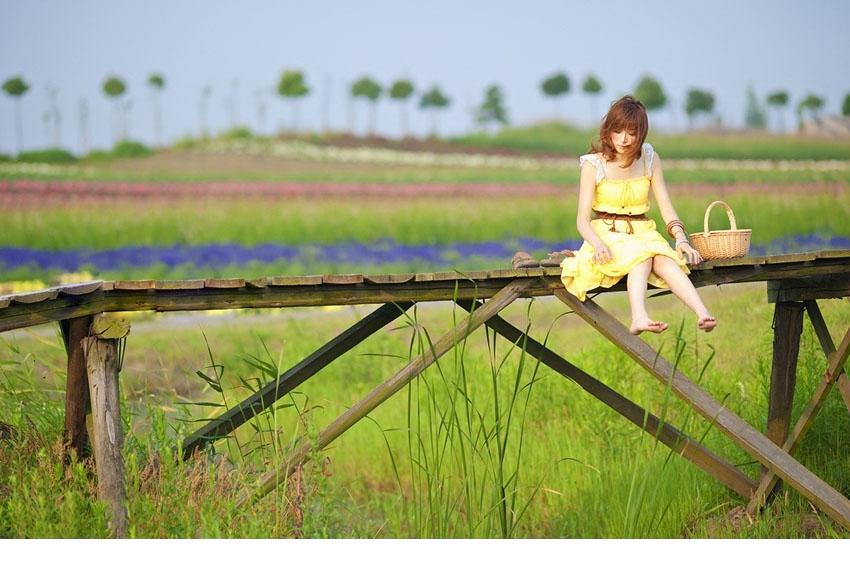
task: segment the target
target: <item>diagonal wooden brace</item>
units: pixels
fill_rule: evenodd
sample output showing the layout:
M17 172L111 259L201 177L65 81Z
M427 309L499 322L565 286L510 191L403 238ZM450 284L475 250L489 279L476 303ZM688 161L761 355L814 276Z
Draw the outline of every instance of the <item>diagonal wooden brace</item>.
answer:
M828 353L828 365L823 379L817 388L812 398L795 425L790 435L783 445L783 450L790 454L808 430L823 404L829 391L839 375L845 376L842 368L850 353L850 329L848 329L838 349ZM768 471L762 478L756 491L748 503L747 512L753 514L764 504L766 496L777 482L777 477L774 471Z
M386 303L350 327L293 367L237 405L203 426L184 440L182 453L184 460L208 444L227 435L287 394L339 357L397 318L413 305L413 301L412 302Z
M498 315L487 321L486 325L513 343L522 345L529 354L566 378L574 381L587 392L639 427L653 435L660 441L744 498L749 498L756 487L756 483L733 465L715 454L697 441L663 421L538 342ZM457 301L463 308L470 310L473 305L468 301Z
M758 431L726 408L655 352L649 345L630 333L627 328L590 299L583 303L565 290L556 290L555 295L664 384L669 385L673 392L699 412L702 416L716 424L718 428L743 449L773 471L826 513L839 524L850 530L850 502L839 492L807 469Z
M806 300L805 304L808 315L822 348L824 353L827 357L835 350L835 345L816 301L814 300ZM847 408L850 412L850 379L846 373L842 371L836 380L837 386Z
M314 444L303 438L297 442L294 449L285 459L279 468L264 475L261 480L260 487L253 493L243 493L237 501L237 507L250 502L256 502L284 481L302 464L308 459L311 452L319 450L325 447L382 403L391 397L444 354L508 305L514 301L536 282L531 278L513 280L493 296L481 309L477 310L457 326L433 344L431 349L411 361L394 375L369 393L330 424L318 434Z

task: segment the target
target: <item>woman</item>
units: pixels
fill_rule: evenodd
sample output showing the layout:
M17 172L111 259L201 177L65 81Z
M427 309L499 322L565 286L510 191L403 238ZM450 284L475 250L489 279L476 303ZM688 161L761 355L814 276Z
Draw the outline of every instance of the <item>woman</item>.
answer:
M648 282L659 288L668 288L697 314L699 329L709 332L716 326L716 320L706 308L689 278L687 263L696 264L702 261L700 254L690 246L683 226L671 204L664 180L660 159L650 144L644 142L648 132L648 119L644 105L631 96L624 96L613 104L602 122L598 143L592 144L591 153L580 157L581 171L577 227L585 242L575 255L562 261L562 280L568 291L584 302L587 291L600 287L611 287L626 275L631 312L630 332L637 335L644 331L659 333L667 329L668 324L650 318L644 305ZM656 230L655 222L646 217L651 189L671 237L675 239L675 251Z

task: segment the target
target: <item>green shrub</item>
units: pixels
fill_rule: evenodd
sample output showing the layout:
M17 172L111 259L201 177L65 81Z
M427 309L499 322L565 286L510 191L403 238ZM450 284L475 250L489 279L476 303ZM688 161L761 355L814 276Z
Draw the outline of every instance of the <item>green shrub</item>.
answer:
M85 156L86 161L106 161L112 159L112 153L108 151L100 150L94 150Z
M78 159L67 150L60 148L49 148L45 149L18 153L17 161L27 163L67 164L75 163Z
M0 163L13 161L12 160L12 157L8 155L4 154L0 154Z
M237 126L224 131L216 137L220 140L228 141L233 140L246 140L254 138L252 131L246 126Z
M201 142L201 140L192 137L187 135L177 140L172 144L172 148L178 150L190 150L198 147Z
M152 151L150 148L139 142L128 140L124 140L115 145L112 151L112 156L120 158L128 158L145 157L151 155Z

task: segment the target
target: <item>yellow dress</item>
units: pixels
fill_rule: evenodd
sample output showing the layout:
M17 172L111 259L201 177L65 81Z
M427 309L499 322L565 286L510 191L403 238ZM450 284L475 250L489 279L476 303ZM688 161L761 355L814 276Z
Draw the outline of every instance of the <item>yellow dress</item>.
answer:
M683 258L671 248L667 241L656 229L655 220L605 220L598 218L591 221L591 226L611 252L612 260L604 265L593 261L594 249L586 240L574 256L563 259L561 279L567 290L584 302L588 291L598 288L611 288L635 266L657 255L667 256L675 260L685 274L691 273ZM650 175L653 152L651 144L643 144L644 175L626 180L614 180L606 178L600 157L592 154L581 156L579 164L589 161L597 167L597 182L592 207L594 211L623 215L642 215L649 210ZM669 288L665 281L653 272L649 274L648 282L655 287Z

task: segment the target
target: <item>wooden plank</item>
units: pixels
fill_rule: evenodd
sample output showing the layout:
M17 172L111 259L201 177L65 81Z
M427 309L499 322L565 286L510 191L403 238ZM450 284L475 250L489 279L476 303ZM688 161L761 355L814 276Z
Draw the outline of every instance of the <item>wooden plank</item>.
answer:
M210 278L204 280L204 288L221 289L236 289L245 287L245 278Z
M144 290L155 289L156 281L154 280L115 280L113 290Z
M94 281L82 282L64 285L59 288L60 295L76 296L88 294L98 290L102 288L103 284L103 280L96 280Z
M816 278L773 280L768 282L768 301L772 303L783 301L787 302L794 301L802 301L833 298L841 298L850 296L850 274L839 274L832 276L823 276Z
M636 361L658 380L710 421L749 454L773 470L784 480L845 528L850 528L850 502L842 494L812 473L771 441L721 404L655 352L648 344L629 333L628 329L590 299L583 303L565 290L556 290L555 295L574 310L580 316Z
M522 279L510 282L489 301L441 338L422 354L411 361L386 381L374 389L320 432L314 443L302 438L289 453L280 468L263 475L259 489L253 493L243 493L236 503L237 507L257 501L287 479L314 452L322 449L381 404L391 397L453 347L482 325L489 319L518 298L526 288L530 286L532 280Z
M775 305L773 324L774 330L771 373L768 400L767 437L777 445L782 446L787 437L791 422L791 415L796 384L796 372L803 318L803 304L798 302L780 302ZM767 474L768 469L764 468L762 475Z
M514 279L520 277L527 277L527 274L516 269L510 268L512 269L500 269L488 270L486 273L486 277L491 278L509 278Z
M445 281L465 280L468 279L458 272L456 271L439 271L441 272L421 273L416 274L415 279L416 282Z
M104 291L110 291L114 289L114 286L115 282L113 281L105 281L103 284L101 289Z
M364 340L397 318L413 305L412 301L399 304L385 304L374 311L317 350L243 401L206 424L184 440L182 454L184 459L216 440L226 436L313 376L329 364L359 344Z
M117 339L102 340L94 337L87 337L82 341L86 362L86 367L89 378L89 389L92 409L94 438L94 450L98 480L98 494L100 499L106 502L109 512L109 528L115 538L127 538L128 518L125 504L126 496L124 481L123 451L124 436L119 407L118 374L119 368Z
M571 363L524 333L496 314L485 324L514 344L520 345L532 356L536 358L564 377L577 383L580 387L637 426L654 436L663 443L744 498L749 498L756 488L756 483L734 466L712 452L694 439L679 431ZM466 309L470 311L473 302L457 302Z
M322 275L308 275L306 276L275 276L270 279L269 286L280 286L282 287L289 286L321 285L322 281Z
M63 441L66 463L69 458L72 450L81 461L91 454L90 443L86 426L86 417L90 412L89 386L82 340L86 337L93 318L92 316L84 316L60 321L60 326L65 346L67 357L67 367L65 397L65 408Z
M188 280L159 280L155 281L155 290L192 290L203 289L205 285L205 279L190 279Z
M840 250L823 250L815 252L818 259L850 258L850 250Z
M372 284L400 284L409 282L414 280L416 274L412 273L406 273L402 274L372 275L364 275L364 282Z
M766 257L766 264L787 264L791 263L796 264L801 263L812 262L818 258L818 254L815 252L805 252L800 253L781 255L775 255Z
M59 295L59 288L53 287L34 291L15 294L10 296L12 303L27 304L32 304L54 299Z
M330 274L322 276L322 284L338 285L357 284L363 283L364 279L363 274Z
M270 278L264 277L259 277L257 278L251 278L245 280L245 286L250 288L261 289L267 287Z
M11 296L9 295L4 295L0 296L0 309L4 308L10 305L11 300Z
M848 329L842 342L838 349L828 353L828 365L824 376L807 406L803 411L790 435L783 441L782 448L789 454L794 451L800 441L811 426L835 380L842 375L846 378L843 367L850 353L850 329ZM762 478L756 491L747 506L748 513L753 514L759 507L763 506L768 497L778 485L778 481L774 473L768 471Z
M130 333L130 324L128 319L111 313L107 314L98 314L94 316L89 329L89 335L103 340L110 339L119 339L124 338Z
M824 353L827 357L836 350L835 345L816 301L806 301L805 303L808 315L817 336L822 349ZM840 393L849 411L850 411L850 380L845 372L838 377L836 382Z

